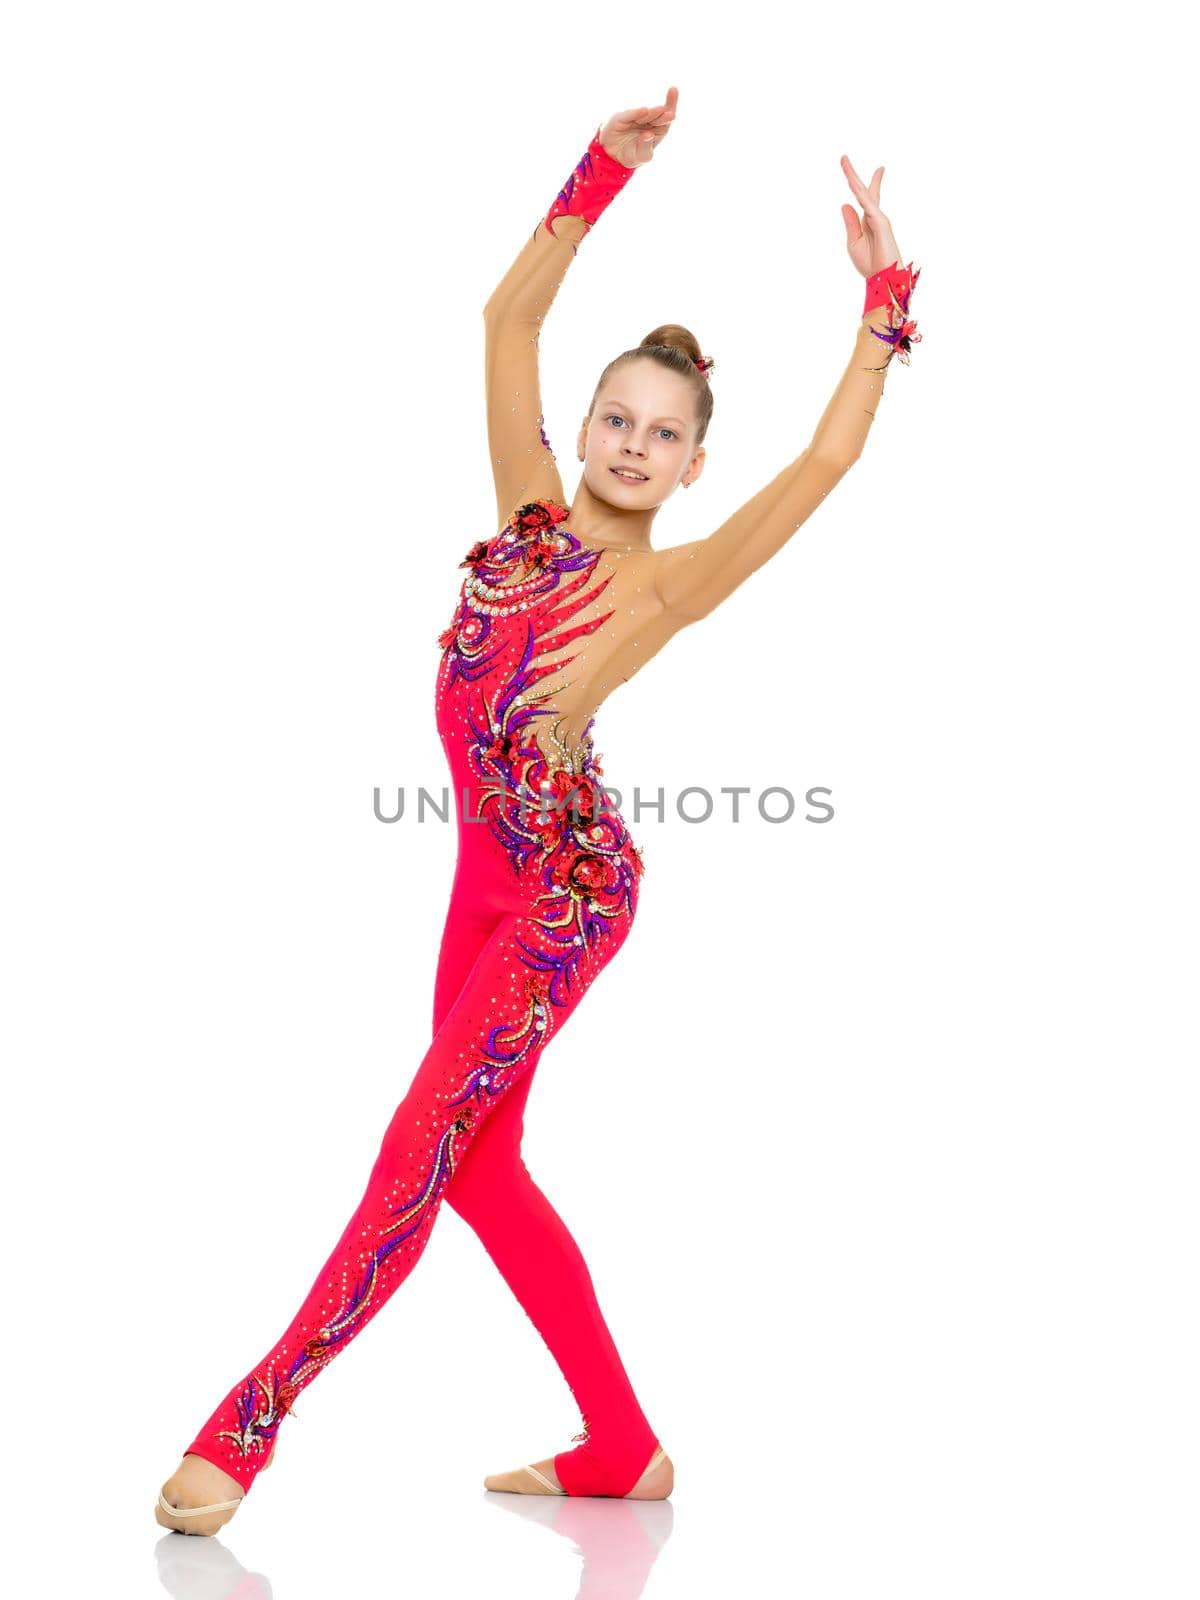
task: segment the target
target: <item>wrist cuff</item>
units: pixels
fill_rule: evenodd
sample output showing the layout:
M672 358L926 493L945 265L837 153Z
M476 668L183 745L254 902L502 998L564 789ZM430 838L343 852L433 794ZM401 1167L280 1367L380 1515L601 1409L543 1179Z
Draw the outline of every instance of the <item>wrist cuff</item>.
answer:
M867 280L863 316L867 315L873 308L891 303L889 287L895 290L898 299L905 305L920 275L920 268L914 275L911 261L906 269L897 261L882 269Z
M552 233L551 222L556 216L570 215L582 217L591 227L636 171L611 158L599 140L600 127L546 215L544 226Z
M922 335L916 332L917 323L909 317L910 298L920 275L920 269L913 273L911 261L906 268L897 261L867 279L863 316L879 306L889 306L889 319L884 331L871 327L873 335L891 346L891 352L898 355L904 364L909 364L912 345L921 341Z

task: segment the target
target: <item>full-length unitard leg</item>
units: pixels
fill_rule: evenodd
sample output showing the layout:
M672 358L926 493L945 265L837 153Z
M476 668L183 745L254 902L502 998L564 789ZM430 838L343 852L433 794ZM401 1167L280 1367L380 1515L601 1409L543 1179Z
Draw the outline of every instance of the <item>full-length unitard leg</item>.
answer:
M632 914L615 916L600 937L573 947L543 921L531 897L528 911L504 914L482 947L385 1132L362 1199L291 1321L260 1361L235 1383L185 1450L222 1467L248 1491L265 1462L282 1421L303 1389L366 1327L414 1267L426 1245L449 1181L475 1139L535 1066L545 1046L572 1014L592 980L620 948L632 924Z
M469 1223L560 1367L585 1421L585 1438L575 1449L555 1455L555 1475L571 1495L622 1495L636 1483L657 1445L599 1305L589 1268L569 1228L526 1168L521 1151L524 1109L535 1074L531 1069L507 1092L474 1138L447 1185L446 1203ZM443 934L434 999L434 1032L441 1027L487 933L467 896L453 896Z
M590 981L574 954L606 944L633 919L643 867L640 851L602 782L589 721L575 738L554 699L566 688L570 665L615 614L614 577L565 525L566 507L538 499L519 506L495 538L472 546L454 620L438 639L443 651L436 686L438 725L458 798L458 863L439 968L436 1008L446 1005L470 967L470 940L491 907L532 881L544 939L538 959L547 975L552 1008L576 984ZM557 1360L578 1402L586 1426L581 1447L554 1456L556 1474L568 1494L624 1494L635 1485L657 1447L599 1309L589 1271L568 1229L529 1175L520 1157L524 1095L519 1095L460 1162L448 1188L448 1202L470 1222Z

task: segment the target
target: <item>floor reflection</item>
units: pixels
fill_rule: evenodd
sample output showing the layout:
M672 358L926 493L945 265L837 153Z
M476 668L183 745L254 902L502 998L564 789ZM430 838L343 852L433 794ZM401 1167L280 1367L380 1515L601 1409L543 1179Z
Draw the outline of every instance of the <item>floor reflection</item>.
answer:
M672 1530L673 1510L670 1500L650 1501L506 1493L501 1491L485 1491L485 1499L501 1510L541 1525L571 1542L582 1559L582 1570L575 1600L636 1600L642 1593L656 1559Z
M176 1600L273 1600L272 1588L266 1575L247 1571L228 1548L215 1537L199 1537L167 1531L155 1547L158 1576L165 1590Z
M484 1491L484 1499L498 1510L537 1523L572 1544L582 1563L574 1600L639 1600L655 1561L672 1530L673 1510L670 1501L626 1501ZM158 1577L172 1600L273 1600L272 1586L265 1575L248 1571L217 1536L204 1538L166 1531L155 1547Z

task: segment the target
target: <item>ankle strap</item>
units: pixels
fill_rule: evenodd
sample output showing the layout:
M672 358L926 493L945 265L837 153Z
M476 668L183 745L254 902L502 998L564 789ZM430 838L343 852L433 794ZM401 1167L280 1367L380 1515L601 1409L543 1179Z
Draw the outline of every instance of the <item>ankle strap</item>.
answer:
M172 1506L160 1491L158 1496L160 1505L168 1514L178 1517L185 1517L231 1509L240 1505L242 1496L234 1500L204 1506L187 1508Z

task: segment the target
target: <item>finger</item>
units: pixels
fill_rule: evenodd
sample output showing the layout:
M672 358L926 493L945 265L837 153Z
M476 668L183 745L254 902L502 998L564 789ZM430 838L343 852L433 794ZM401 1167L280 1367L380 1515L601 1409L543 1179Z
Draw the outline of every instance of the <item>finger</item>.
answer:
M841 159L841 164L848 183L856 198L865 211L873 209L874 203L870 194L863 184L848 157L843 155Z
M669 88L665 101L660 105L651 108L650 115L657 120L670 120L674 116L678 93L677 89Z
M862 237L863 229L857 213L853 207L844 203L841 209L847 232L847 244L852 245Z
M843 154L839 161L853 191L858 195L865 193L863 184L848 155Z
M665 105L649 109L639 120L644 126L661 126L670 120Z
M848 157L842 156L842 166L852 189L863 208L865 217L873 219L881 216L879 201L879 186L884 168L877 168L872 179L872 186L866 189Z
M649 109L645 121L657 125L669 124L674 117L678 94L677 88L672 87L668 89L666 101L661 105Z

